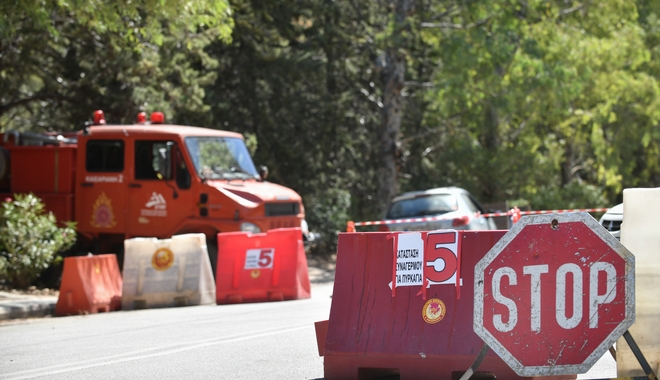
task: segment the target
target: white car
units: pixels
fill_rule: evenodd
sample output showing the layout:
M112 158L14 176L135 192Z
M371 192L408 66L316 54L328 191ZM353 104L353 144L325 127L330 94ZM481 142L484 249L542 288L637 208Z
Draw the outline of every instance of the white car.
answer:
M466 190L456 187L443 187L420 191L407 192L394 198L384 220L410 219L414 218L419 220L396 223L386 225L389 231L428 231L442 229L471 230L497 230L494 219L482 217L486 212L477 200Z
M606 211L600 219L600 224L604 227L615 237L620 240L621 225L623 218L623 202L613 207Z

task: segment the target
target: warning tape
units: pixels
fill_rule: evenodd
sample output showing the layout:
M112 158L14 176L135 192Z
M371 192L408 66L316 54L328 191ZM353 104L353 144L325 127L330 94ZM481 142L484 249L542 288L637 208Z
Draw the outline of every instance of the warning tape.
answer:
M533 215L559 213L582 212L596 213L601 212L606 212L609 208L570 209L558 210L520 211L517 207L507 212L500 212L481 214L478 215L489 218L490 217L502 217L516 215L518 218L523 215ZM385 225L406 223L421 222L447 220L451 220L456 219L442 216L438 216L436 217L427 217L411 218L387 220L375 221L351 222L355 227L362 226Z
M610 208L591 208L589 209L576 209L554 210L550 210L528 211L519 211L521 215L531 215L546 214L559 213L582 212L587 212L591 213L606 212ZM511 215L515 212L513 210L505 213L481 214L485 217L504 216ZM501 215L494 215L496 214L503 214Z
M412 218L391 220L371 221L359 222L355 222L354 225L357 226L386 225L395 224L417 222L433 221L444 220L452 220L455 218L439 217L423 217L419 218Z

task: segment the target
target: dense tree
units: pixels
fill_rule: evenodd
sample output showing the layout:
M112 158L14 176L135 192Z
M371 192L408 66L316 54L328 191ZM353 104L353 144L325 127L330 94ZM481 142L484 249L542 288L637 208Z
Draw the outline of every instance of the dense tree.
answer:
M133 120L138 110L157 107L171 114L179 108L200 109L204 78L198 78L198 73L190 68L190 62L198 61L212 66L214 61L203 53L203 46L218 38L228 40L231 32L231 20L226 1L185 1L181 0L94 2L83 0L65 2L53 0L6 1L0 4L3 15L0 26L0 122L4 129L41 130L48 128L67 129L80 128L94 109L104 108L110 119L117 122Z
M255 163L269 166L272 180L292 187L303 196L310 226L326 233L330 245L348 218L360 220L381 218L392 196L401 191L451 185L464 186L485 202L511 201L537 208L592 207L609 205L620 199L623 187L660 186L659 80L660 76L660 5L651 0L527 0L386 0L371 2L348 0L241 0L204 2L179 0L107 2L34 0L0 3L5 18L0 21L0 128L9 129L79 128L95 108L104 108L110 120L130 122L139 110L163 110L173 122L245 132L254 148Z
M650 55L644 43L644 33L637 23L637 13L634 2L613 0L595 4L539 1L522 3L503 1L473 4L458 15L456 25L424 31L424 38L437 45L442 69L437 71L433 80L434 88L428 93L430 104L425 121L434 133L424 136L424 143L415 145L417 156L410 165L417 172L412 187L433 186L423 178L445 178L447 183L464 185L486 200L525 198L536 207L581 207L585 204L607 205L604 194L612 198L622 190L624 172L639 169L635 157L645 150L632 136L654 128L657 121L651 106L657 100L656 79L643 72ZM570 200L561 193L572 191ZM624 183L632 183L632 175Z

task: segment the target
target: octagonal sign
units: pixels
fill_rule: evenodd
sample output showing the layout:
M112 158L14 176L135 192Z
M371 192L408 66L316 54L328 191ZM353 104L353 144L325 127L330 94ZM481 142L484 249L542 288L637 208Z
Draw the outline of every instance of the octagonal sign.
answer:
M587 213L571 213L525 216L488 252L475 268L474 330L519 376L547 376L585 373L623 334L634 323L634 256L615 238Z

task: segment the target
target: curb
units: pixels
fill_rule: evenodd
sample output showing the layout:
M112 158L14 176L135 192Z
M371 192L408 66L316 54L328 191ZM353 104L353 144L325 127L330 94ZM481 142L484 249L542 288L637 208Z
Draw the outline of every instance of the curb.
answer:
M57 302L57 297L31 297L28 299L18 296L7 296L7 293L3 293L0 299L0 320L7 320L25 318L43 317L55 315L55 306Z
M0 321L6 321L14 319L37 318L55 316L55 309L58 298L58 296L17 294L5 291L0 291ZM334 260L318 262L311 258L312 265L308 265L308 275L312 284L329 283L334 281Z

